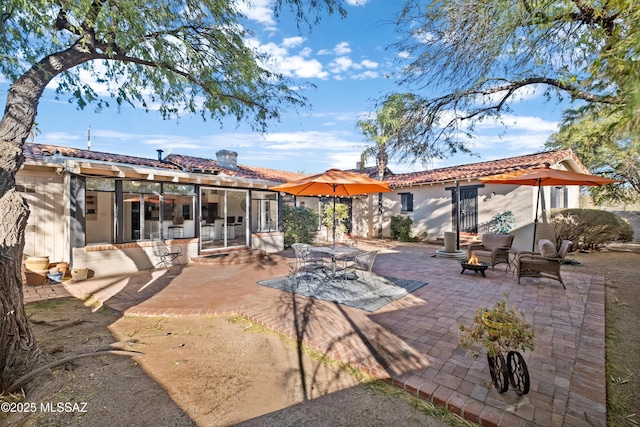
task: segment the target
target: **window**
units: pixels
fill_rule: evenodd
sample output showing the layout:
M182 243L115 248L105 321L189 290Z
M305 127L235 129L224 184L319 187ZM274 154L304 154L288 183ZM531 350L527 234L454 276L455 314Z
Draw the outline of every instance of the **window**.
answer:
M106 179L94 178L87 178L86 183L85 209L86 217L86 244L111 243L115 242L115 181Z
M122 181L122 206L115 207L116 179L87 178L85 206L86 218L86 244L92 244L116 242L116 229L121 231L122 235L118 243L151 239L152 233L159 233L168 238L189 238L195 236L194 212L195 202L195 186L190 185L129 180ZM121 221L116 218L116 212L122 212Z
M411 193L399 193L401 197L401 211L406 212L412 212L413 210L413 194Z
M268 192L259 192L257 191L252 193L252 212L253 218L252 227L252 231L257 232L264 232L277 231L278 227L278 202L276 193Z
M551 187L551 208L566 208L568 205L568 192L566 187L554 186L556 187Z

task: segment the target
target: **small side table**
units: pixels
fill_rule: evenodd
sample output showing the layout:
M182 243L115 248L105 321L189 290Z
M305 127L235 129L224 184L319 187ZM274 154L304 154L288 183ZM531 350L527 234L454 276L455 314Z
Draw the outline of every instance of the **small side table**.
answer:
M513 250L509 250L507 259L508 261L506 269L506 272L512 271L512 275L515 274L517 267L519 251Z

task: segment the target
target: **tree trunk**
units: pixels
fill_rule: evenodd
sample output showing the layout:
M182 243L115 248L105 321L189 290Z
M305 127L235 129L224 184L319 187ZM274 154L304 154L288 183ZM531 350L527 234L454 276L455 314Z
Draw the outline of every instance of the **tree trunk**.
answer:
M24 234L29 214L29 207L25 200L15 187L15 176L24 162L23 147L35 120L38 102L46 85L56 75L92 58L87 54L74 47L63 52L46 57L13 83L8 92L6 107L0 125L0 375L0 393L6 390L12 382L33 368L41 353L29 324L24 307L21 270L24 245Z
M376 157L377 172L377 176L378 180L383 180L384 176L384 173L388 163L388 155L386 152L386 147L382 146L378 148L378 154ZM378 238L382 240L383 234L383 194L378 192Z

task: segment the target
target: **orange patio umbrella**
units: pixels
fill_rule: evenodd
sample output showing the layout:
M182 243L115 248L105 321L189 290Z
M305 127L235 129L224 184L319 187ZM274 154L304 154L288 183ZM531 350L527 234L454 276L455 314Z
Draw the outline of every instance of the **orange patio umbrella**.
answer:
M335 247L336 234L335 219L335 204L337 196L352 196L373 193L388 192L392 191L386 182L374 179L362 174L338 169L330 169L322 173L314 175L272 187L269 189L299 196L333 196L334 212L333 243Z
M535 168L522 170L480 178L480 181L487 184L505 184L534 186L538 187L534 225L534 238L532 250L535 250L535 238L538 220L538 212L542 186L568 186L572 185L587 186L598 186L610 184L622 181L594 175L578 173L566 170L546 168Z

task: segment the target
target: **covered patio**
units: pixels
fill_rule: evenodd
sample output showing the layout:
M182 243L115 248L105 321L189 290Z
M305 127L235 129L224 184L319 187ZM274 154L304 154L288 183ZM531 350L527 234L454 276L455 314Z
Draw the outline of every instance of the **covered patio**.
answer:
M510 426L527 425L563 426L606 425L605 331L604 278L591 276L579 266L565 265L563 269L566 291L557 281L526 277L519 286L516 277L501 264L486 272L486 278L474 273L461 274L457 260L434 258L437 246L386 243L372 240L359 244L363 249L380 250L372 271L385 276L427 282L426 286L371 313L334 303L298 295L258 285L257 281L286 275L294 252L290 250L242 264L197 264L118 277L101 278L65 285L67 292L79 297L92 297L97 304L103 303L127 315L136 316L202 316L239 314L294 339L301 337L307 345L326 355L357 367L438 405L445 406L469 420L488 425ZM458 345L458 328L460 324L470 325L478 306L492 306L508 292L510 303L525 312L526 319L534 324L536 335L536 350L524 354L531 378L531 391L520 397L513 390L500 394L493 387L484 353L477 359ZM25 286L25 301L37 300L39 290ZM310 313L307 322L293 313Z

